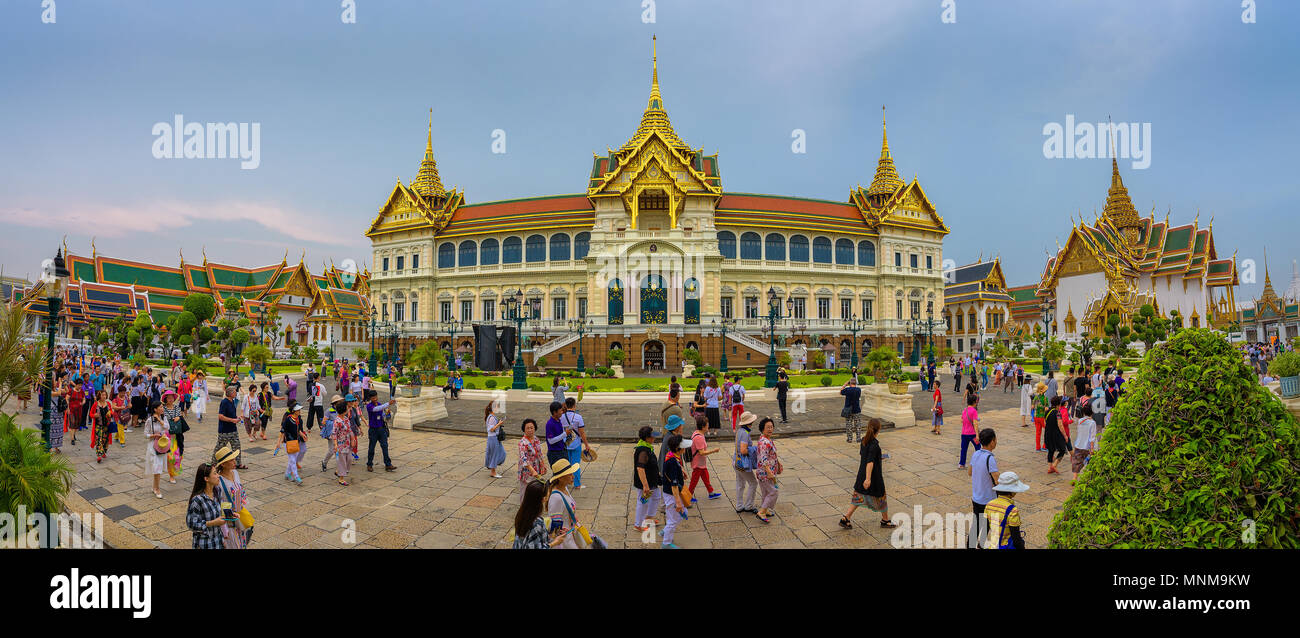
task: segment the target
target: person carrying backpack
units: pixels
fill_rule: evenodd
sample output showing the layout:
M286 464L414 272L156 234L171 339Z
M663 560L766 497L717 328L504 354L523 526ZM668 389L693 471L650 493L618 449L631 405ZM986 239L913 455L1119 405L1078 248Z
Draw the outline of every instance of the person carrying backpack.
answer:
M741 382L741 377L738 375L733 378L733 383L731 387L731 422L733 426L733 432L738 426L739 420L745 411L745 399L746 391Z

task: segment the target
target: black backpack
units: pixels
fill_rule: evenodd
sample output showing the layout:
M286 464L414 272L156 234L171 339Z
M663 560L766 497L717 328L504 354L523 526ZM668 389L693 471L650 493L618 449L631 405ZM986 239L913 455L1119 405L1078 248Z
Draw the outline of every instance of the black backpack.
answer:
M743 387L738 384L736 385L738 386L732 389L732 400L733 404L743 404Z

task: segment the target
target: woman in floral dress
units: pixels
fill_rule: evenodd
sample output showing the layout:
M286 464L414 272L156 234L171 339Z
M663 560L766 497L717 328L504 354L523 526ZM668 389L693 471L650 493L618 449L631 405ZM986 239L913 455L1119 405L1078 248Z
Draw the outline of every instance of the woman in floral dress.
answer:
M336 474L340 485L345 486L351 485L346 478L352 461L352 456L357 448L357 436L353 426L356 411L355 396L348 394L344 399L352 399L333 425L330 437L336 452L337 464ZM335 411L342 407L342 403L335 403Z
M524 435L520 440L518 446L518 467L517 474L520 490L520 503L523 503L526 488L529 482L534 479L542 479L546 472L545 457L540 439L536 435L537 423L531 418L526 418L521 427Z
M764 417L759 424L760 437L758 443L756 476L761 490L762 498L756 517L764 523L770 522L770 518L773 514L772 509L777 501L778 489L776 481L777 475L782 474L783 468L778 458L774 444L771 438L774 428L773 420L768 417Z
M224 446L214 456L214 461L220 474L214 493L223 508L228 508L230 523L223 528L223 544L225 549L246 549L253 531L252 527L245 528L238 521L238 514L247 504L247 493L241 482L236 466L240 450L233 450L228 446Z

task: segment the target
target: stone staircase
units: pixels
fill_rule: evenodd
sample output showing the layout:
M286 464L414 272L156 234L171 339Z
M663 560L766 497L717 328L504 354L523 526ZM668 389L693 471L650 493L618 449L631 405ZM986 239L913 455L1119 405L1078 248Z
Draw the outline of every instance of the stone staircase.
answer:
M728 332L727 337L747 347L760 353L767 353L770 345L766 342L746 334L739 332ZM777 350L783 350L781 347Z
M538 346L534 346L533 350L534 360L538 357L546 356L568 345L575 343L579 338L577 334L571 334L553 339L544 344Z

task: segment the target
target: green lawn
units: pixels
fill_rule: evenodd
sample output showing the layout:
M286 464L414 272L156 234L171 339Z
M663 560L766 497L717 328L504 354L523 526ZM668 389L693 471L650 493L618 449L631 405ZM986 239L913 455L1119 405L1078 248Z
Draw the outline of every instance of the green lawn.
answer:
M583 385L586 391L607 392L640 391L654 391L667 392L669 383L669 376L653 378L648 377L602 378L566 378L571 392L576 391L577 385ZM496 380L496 389L508 389L513 380L509 375L492 377L476 376L464 376L465 389L487 389L485 380ZM822 375L792 375L790 379L792 388L822 387L821 381ZM742 376L742 384L748 390L756 390L764 388L764 375ZM552 382L551 377L530 377L527 380L530 386L536 386L545 391L549 390ZM824 375L831 377L831 386L838 387L847 381L849 375L845 373ZM692 394L699 378L678 379L685 391ZM860 378L865 383L871 383L871 377L865 375ZM445 377L438 377L438 385L445 383Z

